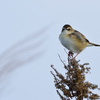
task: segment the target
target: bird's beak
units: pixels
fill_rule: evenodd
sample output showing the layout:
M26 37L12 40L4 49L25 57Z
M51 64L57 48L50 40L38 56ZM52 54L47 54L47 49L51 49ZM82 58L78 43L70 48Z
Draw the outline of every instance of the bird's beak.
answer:
M62 28L62 33L65 29L66 28Z

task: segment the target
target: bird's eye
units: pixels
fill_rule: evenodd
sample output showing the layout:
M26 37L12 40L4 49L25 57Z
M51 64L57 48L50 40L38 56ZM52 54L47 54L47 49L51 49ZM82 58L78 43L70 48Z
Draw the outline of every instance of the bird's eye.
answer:
M66 30L70 31L72 29L69 28Z

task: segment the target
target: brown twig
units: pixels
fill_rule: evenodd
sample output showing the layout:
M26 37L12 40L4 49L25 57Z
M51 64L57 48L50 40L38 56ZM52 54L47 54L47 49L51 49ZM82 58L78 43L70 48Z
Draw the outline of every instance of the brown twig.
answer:
M90 67L84 67L90 64L89 63L79 64L79 61L74 60L70 59L72 58L72 55L68 55L68 65L65 64L60 57L60 55L58 55L60 59L60 61L64 64L62 65L67 66L63 68L65 68L67 72L66 71L65 76L60 73L52 66L51 65L52 69L56 72L56 76L52 71L51 73L54 77L54 81L56 89L57 89L57 93L60 97L61 100L69 100L75 98L77 100L83 100L84 98L88 98L86 99L91 100L100 99L100 97L98 94L94 94L94 93L90 91L96 89L98 89L99 91L100 88L98 88L98 85L93 84L87 81L85 81L85 74L86 74L90 71ZM63 94L62 96L58 90L60 90Z

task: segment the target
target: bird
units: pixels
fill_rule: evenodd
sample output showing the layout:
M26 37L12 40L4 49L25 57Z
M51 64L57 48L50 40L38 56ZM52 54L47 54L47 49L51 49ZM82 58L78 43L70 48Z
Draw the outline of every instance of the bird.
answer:
M87 47L92 46L100 46L100 45L93 43L89 42L89 41L83 34L76 30L72 28L69 24L65 24L62 29L60 36L59 34L59 39L62 45L69 50L74 53L77 53L75 57L72 59L75 59L77 55Z

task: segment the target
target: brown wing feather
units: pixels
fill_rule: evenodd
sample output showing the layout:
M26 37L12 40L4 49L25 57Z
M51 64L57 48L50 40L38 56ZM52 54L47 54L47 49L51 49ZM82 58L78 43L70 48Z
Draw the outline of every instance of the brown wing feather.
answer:
M85 36L78 31L75 30L74 32L69 35L74 39L76 38L77 40L81 42L86 42L84 41L89 42L89 40L85 38Z

